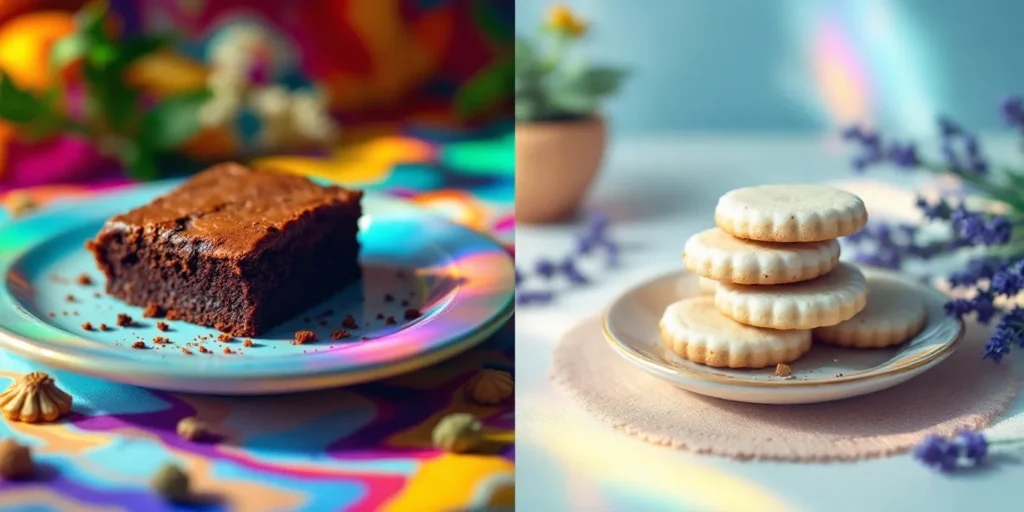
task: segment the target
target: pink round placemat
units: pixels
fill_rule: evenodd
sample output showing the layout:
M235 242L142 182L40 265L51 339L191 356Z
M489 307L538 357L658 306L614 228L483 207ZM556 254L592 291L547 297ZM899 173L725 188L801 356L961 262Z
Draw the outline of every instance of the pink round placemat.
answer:
M576 402L597 418L651 443L730 457L793 460L847 460L881 456L905 451L920 442L927 433L950 435L960 428L977 429L985 427L1011 404L1020 386L1019 376L1010 363L998 364L981 359L981 349L987 336L987 328L968 324L967 335L959 348L945 361L929 371L901 385L869 395L832 402L803 405L765 405L733 402L690 393L635 368L612 351L602 334L599 319L593 317L572 328L562 337L555 351L551 378Z

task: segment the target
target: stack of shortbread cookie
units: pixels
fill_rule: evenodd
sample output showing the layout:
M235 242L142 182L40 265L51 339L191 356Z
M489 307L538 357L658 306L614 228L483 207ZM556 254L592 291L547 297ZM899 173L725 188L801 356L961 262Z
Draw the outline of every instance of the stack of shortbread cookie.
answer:
M839 261L840 246L836 238L856 233L864 227L868 217L863 201L853 194L830 187L811 185L772 185L735 189L721 197L714 213L717 227L691 236L684 248L684 263L691 272L701 276L704 295L675 302L667 308L659 325L663 340L676 354L691 361L717 367L756 368L794 361L811 349L812 339L841 346L864 348L888 346L904 342L921 331L926 317L923 301L916 299L915 290L896 281L879 278L867 279L856 267Z

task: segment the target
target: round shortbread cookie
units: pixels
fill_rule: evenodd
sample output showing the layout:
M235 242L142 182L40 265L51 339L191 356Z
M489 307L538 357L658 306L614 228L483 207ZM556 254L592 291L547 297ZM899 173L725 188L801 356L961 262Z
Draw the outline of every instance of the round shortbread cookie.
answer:
M703 294L713 295L717 291L718 282L714 280L704 277L698 275L698 283L699 291Z
M828 240L856 233L865 226L868 216L863 201L854 194L827 186L809 185L765 185L732 190L720 198L715 211L715 222L720 229L739 238L771 242L810 242Z
M750 284L767 285L791 283L810 280L827 273L838 265L840 254L840 245L835 239L817 242L789 243L762 242L737 238L717 228L713 228L692 236L685 245L683 255L685 266L692 272L710 279L738 284Z
M668 306L659 324L663 343L676 354L693 362L715 367L748 368L759 368L793 361L808 352L811 346L811 332L806 330L783 331L753 327L738 323L723 315L715 308L713 298L706 296L681 300Z
M900 344L916 336L924 327L927 317L926 308L918 290L908 285L892 279L873 276L867 280L869 297L866 307L851 319L832 326L818 328L813 331L814 338L821 342L844 347L863 348L880 348Z
M851 318L864 309L868 294L866 279L858 269L846 263L840 263L832 272L813 280L790 284L766 286L760 285L742 285L720 282L715 295L715 305L725 315L741 323L753 326L777 329L807 329L835 325Z

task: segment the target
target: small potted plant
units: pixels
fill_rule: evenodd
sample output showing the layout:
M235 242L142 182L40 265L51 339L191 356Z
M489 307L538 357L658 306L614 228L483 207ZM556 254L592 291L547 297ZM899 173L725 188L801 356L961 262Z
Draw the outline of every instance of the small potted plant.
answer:
M515 52L516 182L516 219L523 222L540 223L561 220L574 213L594 178L603 156L606 139L605 121L598 112L601 102L619 89L625 75L624 69L589 64L568 59L569 49L587 33L588 24L563 7L554 7L549 13L539 38L534 41L517 36Z

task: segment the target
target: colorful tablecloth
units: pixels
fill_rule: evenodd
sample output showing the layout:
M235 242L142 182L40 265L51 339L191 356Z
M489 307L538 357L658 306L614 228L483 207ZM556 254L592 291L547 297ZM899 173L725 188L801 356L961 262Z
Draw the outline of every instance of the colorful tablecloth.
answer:
M126 386L48 369L0 351L0 387L30 370L49 371L76 400L71 417L54 425L0 422L0 434L31 446L40 466L37 477L29 481L0 483L0 509L9 510L175 510L150 490L149 479L160 465L173 460L185 468L201 501L186 508L205 510L410 510L419 511L450 510L512 504L514 459L514 403L510 400L498 407L483 407L466 402L462 390L467 380L480 368L495 367L513 371L514 331L511 322L483 345L450 361L410 374L369 385L284 396L239 398L168 393ZM381 132L344 145L324 157L268 157L257 163L364 188L384 190L494 236L512 250L514 227L512 208L514 192L512 133L503 131L471 139L406 130ZM473 412L485 425L486 454L450 455L431 448L430 433L438 419L451 412ZM22 191L41 204L95 193L126 183L117 180L100 184L42 187ZM214 443L191 443L175 434L177 421L192 415L215 424L224 438ZM0 223L10 221L8 212L2 212Z

